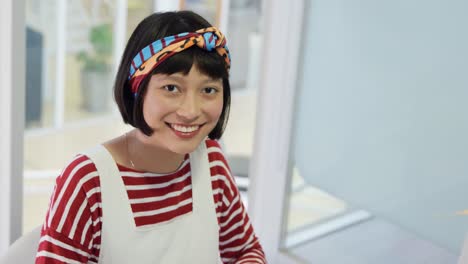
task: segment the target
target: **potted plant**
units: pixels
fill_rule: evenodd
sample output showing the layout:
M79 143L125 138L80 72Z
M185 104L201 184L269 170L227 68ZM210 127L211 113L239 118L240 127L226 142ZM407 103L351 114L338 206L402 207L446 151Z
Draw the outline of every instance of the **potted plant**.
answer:
M110 24L101 24L91 28L89 35L89 39L92 49L88 51L81 51L76 58L82 63L81 74L81 82L83 106L87 111L94 112L103 112L107 110L111 88L111 76L112 54L112 28Z

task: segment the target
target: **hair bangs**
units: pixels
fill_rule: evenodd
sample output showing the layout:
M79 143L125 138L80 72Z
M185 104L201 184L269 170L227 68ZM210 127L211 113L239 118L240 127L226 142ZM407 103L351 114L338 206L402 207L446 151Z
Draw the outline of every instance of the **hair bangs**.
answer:
M186 76L194 64L197 66L199 71L213 79L229 78L224 59L215 51L207 51L197 47L193 47L175 54L164 61L153 70L152 74L165 74L169 75L177 73L182 73Z

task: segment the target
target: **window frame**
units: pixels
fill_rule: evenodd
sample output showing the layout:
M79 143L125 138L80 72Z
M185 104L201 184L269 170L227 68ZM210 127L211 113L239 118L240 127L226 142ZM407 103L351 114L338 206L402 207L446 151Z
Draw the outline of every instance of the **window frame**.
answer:
M249 213L254 227L270 263L298 263L289 254L281 249L281 244L286 234L286 216L291 179L290 150L294 116L294 104L297 87L297 71L301 46L304 10L304 0L290 1L272 0L270 1L262 1L263 19L263 38L264 48L262 56L260 83L257 100L257 121L254 140L254 149L249 173L250 177L249 192Z
M0 254L6 250L11 243L21 236L22 230L22 205L23 195L23 140L25 105L25 11L25 0L5 0L2 4L0 11L0 35L7 37L2 37L0 43L0 57L3 61L0 65L0 79L2 90L2 96L0 96L0 151L1 155L0 162L0 186L2 186L2 192L0 192L0 235Z

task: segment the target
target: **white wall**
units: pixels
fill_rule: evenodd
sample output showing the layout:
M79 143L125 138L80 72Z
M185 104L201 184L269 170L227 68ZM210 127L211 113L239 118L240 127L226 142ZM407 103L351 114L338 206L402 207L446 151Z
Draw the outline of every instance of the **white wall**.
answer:
M316 0L307 2L306 16L299 87L294 153L297 164L307 181L328 191L358 207L364 208L429 240L457 252L468 229L468 216L454 216L455 212L468 208L468 18L468 1L456 0L355 0Z

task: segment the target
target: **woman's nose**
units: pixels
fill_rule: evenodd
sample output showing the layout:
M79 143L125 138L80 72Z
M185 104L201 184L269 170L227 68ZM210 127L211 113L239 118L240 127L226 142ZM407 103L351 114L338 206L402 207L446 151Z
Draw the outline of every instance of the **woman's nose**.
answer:
M183 100L180 105L176 113L182 120L183 121L188 123L193 122L199 117L200 113L200 108L199 103L196 97L191 95L187 95Z

